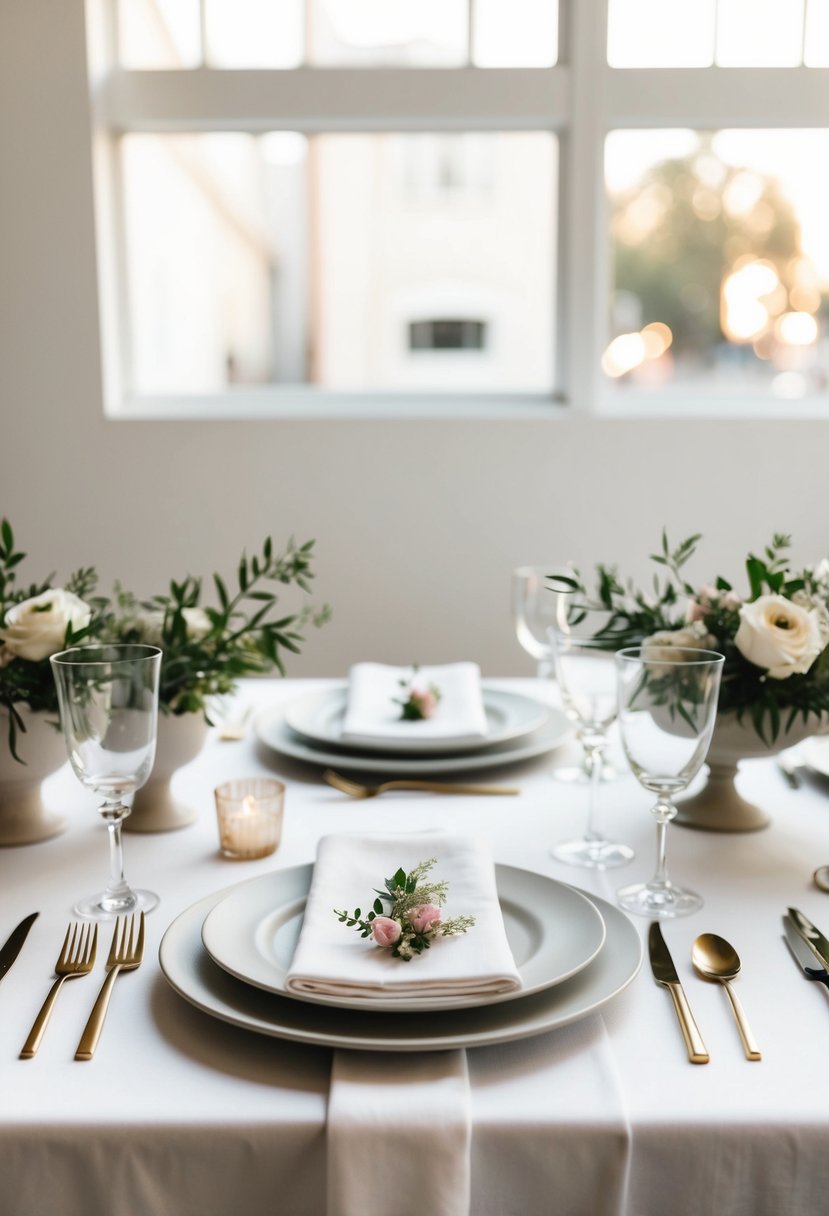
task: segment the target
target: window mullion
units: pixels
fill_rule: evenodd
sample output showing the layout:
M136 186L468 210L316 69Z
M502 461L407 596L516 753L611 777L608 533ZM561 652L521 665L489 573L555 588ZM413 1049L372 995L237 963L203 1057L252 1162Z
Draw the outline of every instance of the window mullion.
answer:
M602 387L600 361L607 335L609 277L606 191L604 185L605 90L608 73L606 58L607 0L570 0L566 25L568 39L566 52L570 66L570 125L562 141L560 159L559 320L560 382L566 401L578 411L595 409Z
M93 97L98 122L114 130L254 130L285 129L306 131L377 130L512 130L557 129L568 123L568 71L562 67L543 69L381 69L298 69L288 72L246 70L140 71L114 70Z

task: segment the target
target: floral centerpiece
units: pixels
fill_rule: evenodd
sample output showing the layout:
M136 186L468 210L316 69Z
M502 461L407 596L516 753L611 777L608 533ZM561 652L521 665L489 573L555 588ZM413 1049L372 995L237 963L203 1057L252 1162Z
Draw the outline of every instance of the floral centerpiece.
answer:
M695 534L673 549L663 531L661 551L650 557L667 575L655 577L651 591L638 590L630 581L622 581L615 567L598 565L595 592L589 594L578 571L572 577L556 576L557 581L580 593L576 612L603 614L595 637L614 650L639 644L670 645L711 649L725 656L719 703L719 714L734 712L738 721L749 720L762 741L771 745L797 721L829 713L829 560L796 572L790 568L788 554L791 541L787 535L775 535L760 557L750 554L746 562L747 586L739 591L722 575L699 587L688 581L683 572L701 537Z
M11 524L4 518L0 526L0 707L5 712L8 748L15 760L24 761L19 736L27 730L27 711L53 713L56 728L59 724L57 692L49 660L50 656L69 646L96 640L106 629L108 600L94 595L97 577L93 568L81 568L69 577L63 586L53 586L53 574L40 582L25 586L17 586L18 568L27 555L17 550Z
M298 654L303 640L301 629L308 624L320 626L331 616L327 605L318 610L306 605L297 612L283 616L277 615L278 591L293 585L308 594L312 578L313 540L297 545L292 538L282 553L275 552L271 538L266 539L259 555L240 557L233 591L219 574L213 574L214 604L203 604L203 579L187 575L181 582L171 581L168 591L142 601L129 591L117 587L107 632L112 640L158 645L163 651L159 704L162 715L201 713L209 719L210 699L232 692L239 678L267 674L275 669L284 675L283 652Z

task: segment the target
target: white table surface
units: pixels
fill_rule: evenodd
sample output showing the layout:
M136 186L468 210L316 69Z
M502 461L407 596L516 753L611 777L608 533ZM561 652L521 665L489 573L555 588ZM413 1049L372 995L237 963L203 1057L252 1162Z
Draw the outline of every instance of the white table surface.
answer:
M325 1216L326 1112L332 1053L235 1029L187 1005L167 984L156 961L159 941L173 918L203 896L251 876L313 860L317 838L334 830L403 830L440 825L485 836L497 861L541 872L612 900L616 887L652 872L655 834L647 795L626 772L600 794L609 825L638 852L630 867L601 874L572 870L551 858L550 845L583 829L587 790L552 780L552 766L568 758L567 751L485 775L522 786L517 799L390 794L377 801L353 802L319 782L318 773L257 746L253 734L239 744L210 737L201 756L174 778L176 792L199 809L197 823L174 833L125 836L126 877L161 893L161 906L148 917L146 962L138 971L119 980L96 1057L86 1064L72 1058L102 973L65 985L37 1057L21 1062L17 1054L47 990L73 899L102 886L107 867L106 832L67 767L45 784L44 796L71 818L67 833L42 844L0 851L0 940L31 910L41 913L19 958L0 986L0 1212L14 1216L145 1216L149 1214ZM472 1114L472 1207L475 1216L700 1216L796 1216L826 1211L829 1188L829 1106L822 1071L829 1031L829 991L801 977L781 938L781 914L794 903L829 933L829 899L809 883L816 864L829 861L829 784L811 779L800 792L789 789L771 761L753 761L742 766L739 788L771 812L771 827L749 835L718 835L670 827L670 872L706 897L702 912L664 926L665 936L711 1055L708 1066L689 1065L668 993L654 984L647 963L631 986L600 1013L534 1039L468 1052ZM243 864L218 855L212 788L228 776L279 773L288 785L283 843L275 857ZM765 1056L760 1064L745 1061L724 991L695 977L689 960L692 940L706 930L731 939L744 961L737 989ZM328 685L323 681L263 681L246 687L246 695L265 707ZM406 1202L383 1194L371 1216L406 1216ZM502 687L538 695L535 680L504 680Z

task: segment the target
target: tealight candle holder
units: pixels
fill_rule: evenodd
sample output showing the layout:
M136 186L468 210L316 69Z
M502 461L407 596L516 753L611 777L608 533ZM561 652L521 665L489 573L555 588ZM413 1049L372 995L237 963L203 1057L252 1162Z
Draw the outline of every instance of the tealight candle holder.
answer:
M275 852L281 840L284 805L285 786L279 781L268 778L244 778L227 781L214 790L219 830L220 850L224 857L236 860L250 860L265 857Z

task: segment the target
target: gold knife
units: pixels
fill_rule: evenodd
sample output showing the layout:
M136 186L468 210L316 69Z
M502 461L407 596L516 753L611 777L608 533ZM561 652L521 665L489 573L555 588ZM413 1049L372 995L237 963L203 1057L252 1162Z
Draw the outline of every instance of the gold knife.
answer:
M692 1014L674 964L664 940L659 922L651 923L649 934L649 954L651 967L656 983L667 988L672 998L687 1049L689 1061L696 1064L707 1064L710 1058L699 1030Z

